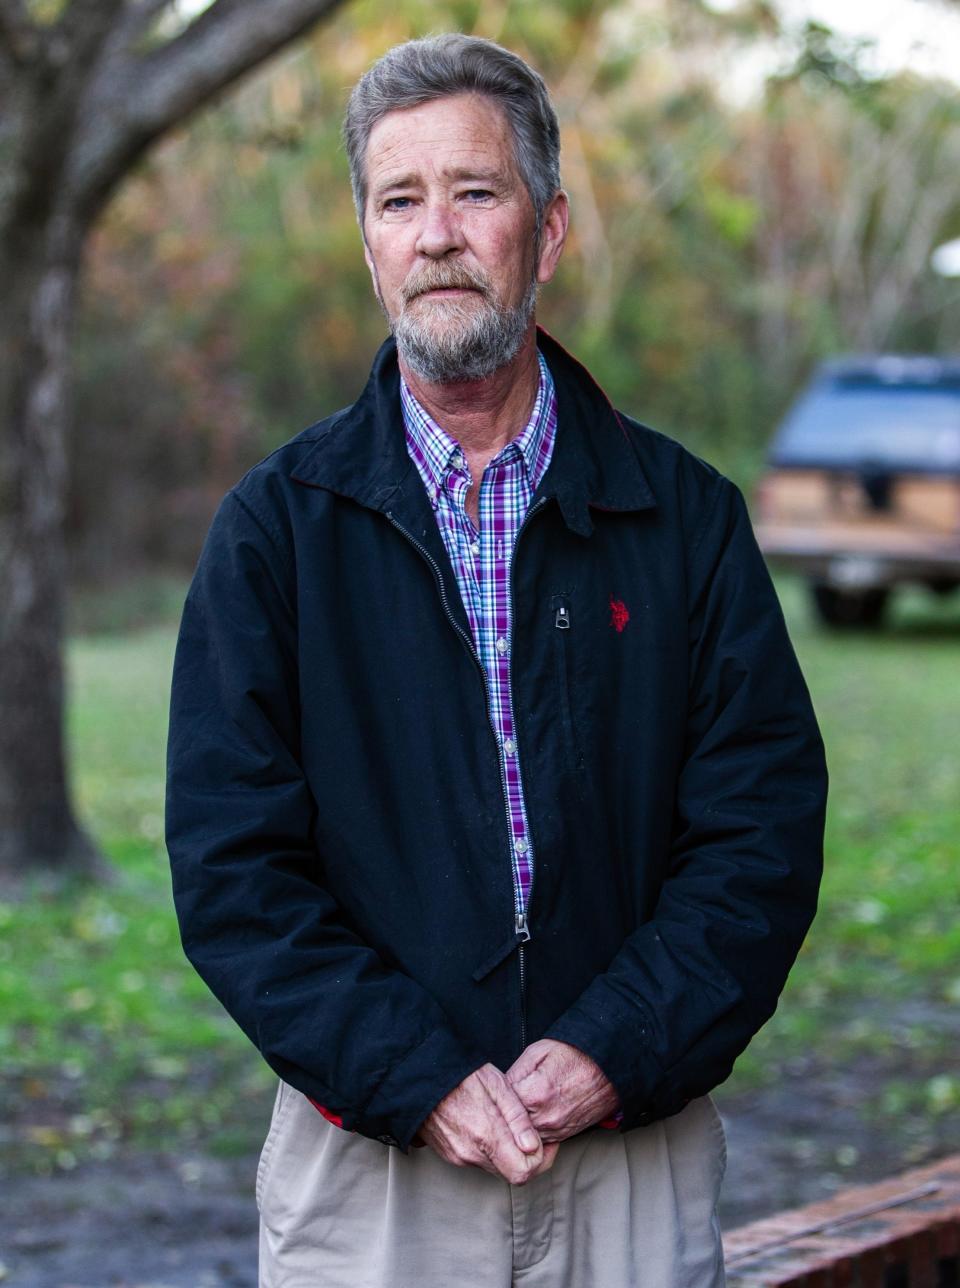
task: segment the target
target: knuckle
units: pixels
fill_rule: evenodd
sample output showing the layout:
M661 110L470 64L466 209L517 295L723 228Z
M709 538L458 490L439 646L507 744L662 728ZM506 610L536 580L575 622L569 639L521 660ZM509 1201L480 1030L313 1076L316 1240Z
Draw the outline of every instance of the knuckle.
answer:
M509 1158L501 1168L502 1172L511 1184L521 1186L526 1184L538 1173L538 1164L524 1159Z

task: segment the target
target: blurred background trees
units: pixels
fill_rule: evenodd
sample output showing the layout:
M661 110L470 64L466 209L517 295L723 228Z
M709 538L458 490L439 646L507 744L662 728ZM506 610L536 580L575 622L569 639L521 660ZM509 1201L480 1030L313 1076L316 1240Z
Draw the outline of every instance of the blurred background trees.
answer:
M815 23L785 32L777 0L397 0L389 6L352 0L315 36L286 51L213 108L178 125L232 76L204 73L202 90L129 139L113 170L88 185L76 226L83 235L110 195L91 239L75 349L76 413L71 420L56 408L33 437L48 444L48 517L66 514L66 575L72 588L148 583L155 573L188 574L217 500L248 467L286 437L355 398L386 327L370 293L338 129L348 88L375 57L398 40L453 28L501 40L540 67L555 95L563 131L563 176L572 198L574 233L560 274L541 300L540 319L593 369L614 401L750 484L774 421L818 357L841 350L954 350L958 343L957 286L930 271L930 251L960 233L960 110L955 85L913 72L878 75L864 46ZM33 103L33 150L53 194L69 190L68 147L86 135L126 128L142 90L137 75L222 14L267 13L255 0L0 0L3 39L0 96L9 175L12 106ZM74 34L78 76L61 103L48 121L40 81L30 100L12 95L29 19L44 33ZM48 702L47 734L39 733L35 705L3 693L3 761L20 765L9 799L21 799L38 774L18 761L18 746L53 747L60 708ZM59 553L44 566L37 638L54 639L59 615ZM27 673L42 660L28 640L24 677L6 686L21 695L39 692ZM8 531L27 531L10 499L25 492L10 485L0 516ZM1 297L9 310L17 243L8 237ZM333 9L331 0L284 0L269 11ZM8 576L2 637L10 636L14 597ZM46 682L57 702L56 657L47 647ZM106 95L103 68L124 72ZM26 333L14 317L7 332Z
M814 23L788 48L771 6L751 2L719 14L698 0L555 0L551 3L400 0L389 7L356 0L323 32L155 152L110 211L95 240L79 353L80 410L71 491L74 575L82 579L125 576L147 564L189 567L216 500L250 464L300 428L355 398L384 330L363 263L338 131L347 89L372 59L394 42L433 30L458 28L502 41L530 58L547 76L563 122L563 174L573 205L573 236L561 275L541 299L541 320L593 368L615 401L749 483L771 425L817 358L840 349L953 349L958 341L956 289L930 272L929 251L960 231L960 110L955 87L908 74L878 79L860 69L862 49ZM742 69L760 56L777 65L777 73L744 84Z
M592 366L619 404L709 458L749 488L776 419L819 356L859 348L957 350L960 286L929 271L929 250L960 235L957 84L917 72L880 73L869 49L813 23L783 31L781 9L813 8L820 0L418 0L349 0L322 29L153 147L113 196L90 239L75 341L75 416L53 424L63 486L48 498L64 508L71 617L69 730L81 817L110 861L110 884L30 880L11 894L0 858L0 1168L16 1159L6 1216L17 1261L43 1254L48 1283L120 1281L151 1271L242 1283L255 1255L241 1218L208 1203L229 1187L205 1181L202 1204L184 1198L207 1149L236 1154L235 1213L247 1213L249 1178L276 1085L181 956L162 842L163 741L172 650L186 582L215 504L246 468L301 427L354 399L385 329L363 263L338 131L347 90L374 57L407 36L454 27L504 41L544 69L563 117L563 173L573 201L573 235L561 274L542 297L542 321ZM778 1015L751 1046L720 1103L734 1124L729 1210L736 1220L825 1195L846 1178L870 1179L960 1147L960 927L956 915L957 836L960 832L956 607L906 602L888 633L868 640L818 634L804 616L799 586L787 578L778 587L825 732L833 781L823 906ZM0 0L0 215L11 191L9 15L28 14L53 27L66 0ZM16 732L0 659L0 730L10 760L26 747L61 755L36 724ZM174 17L161 42L212 10L200 0L125 0ZM918 37L937 0L885 0L879 11L915 10ZM287 0L216 0L219 11L276 12ZM0 472L0 567L14 497ZM54 1196L27 1188L22 1172L58 1176ZM11 306L10 250L0 266L0 311ZM10 627L10 583L0 584L0 635ZM71 0L76 9L123 8L123 0ZM0 455L17 439L0 415ZM227 1247L239 1270L213 1270ZM27 477L43 499L45 475L35 469ZM56 152L33 147L33 160L46 166ZM170 1207L153 1186L166 1173Z

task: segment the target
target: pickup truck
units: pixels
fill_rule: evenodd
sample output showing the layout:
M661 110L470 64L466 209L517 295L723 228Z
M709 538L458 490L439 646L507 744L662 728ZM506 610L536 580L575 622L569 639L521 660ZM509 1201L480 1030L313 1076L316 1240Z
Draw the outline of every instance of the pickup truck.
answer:
M829 626L840 628L878 627L893 589L904 583L921 584L942 595L960 587L960 360L918 355L880 355L834 359L822 364L783 420L773 439L757 495L756 531L761 548L771 566L797 570L808 578L817 615Z

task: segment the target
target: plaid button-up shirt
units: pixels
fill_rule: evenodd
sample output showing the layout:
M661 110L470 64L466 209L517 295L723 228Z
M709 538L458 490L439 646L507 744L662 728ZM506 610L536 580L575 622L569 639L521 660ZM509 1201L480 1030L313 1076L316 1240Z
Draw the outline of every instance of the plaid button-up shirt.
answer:
M527 819L515 731L510 678L511 630L510 569L516 539L532 498L553 454L557 423L556 400L553 382L543 357L538 353L540 380L533 409L525 429L490 461L479 484L479 530L466 512L466 499L472 480L463 450L428 414L401 379L401 398L407 448L427 491L455 574L487 685L490 719L498 741L511 845L517 918L524 918L532 882L534 857Z

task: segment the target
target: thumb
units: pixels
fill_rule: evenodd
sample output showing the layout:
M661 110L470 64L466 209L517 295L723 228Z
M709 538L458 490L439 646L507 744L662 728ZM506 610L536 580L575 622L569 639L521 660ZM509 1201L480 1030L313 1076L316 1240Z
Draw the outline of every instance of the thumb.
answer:
M524 1105L501 1072L491 1066L480 1071L484 1076L484 1084L490 1096L510 1130L514 1140L521 1151L529 1155L538 1155L542 1150L541 1139Z

